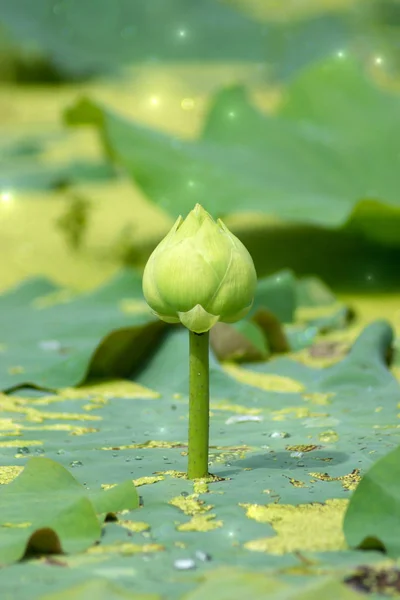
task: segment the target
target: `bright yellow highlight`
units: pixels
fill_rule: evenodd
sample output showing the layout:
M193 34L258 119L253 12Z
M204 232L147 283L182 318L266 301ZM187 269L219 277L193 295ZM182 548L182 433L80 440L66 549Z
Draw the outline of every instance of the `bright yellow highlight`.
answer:
M242 368L232 363L226 363L224 366L225 371L235 379L240 382L266 391L270 391L290 393L299 393L305 391L304 385L300 382L287 377L277 375L273 374L259 373Z

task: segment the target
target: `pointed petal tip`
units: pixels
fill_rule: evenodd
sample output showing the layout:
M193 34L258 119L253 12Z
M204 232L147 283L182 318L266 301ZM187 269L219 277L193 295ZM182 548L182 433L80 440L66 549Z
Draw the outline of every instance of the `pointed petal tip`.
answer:
M176 220L172 228L172 230L176 231L182 223L184 219L183 218L181 215L179 215Z

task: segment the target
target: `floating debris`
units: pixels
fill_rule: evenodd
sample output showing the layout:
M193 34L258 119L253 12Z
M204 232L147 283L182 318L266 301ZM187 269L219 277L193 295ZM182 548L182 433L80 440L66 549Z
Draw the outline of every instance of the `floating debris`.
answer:
M189 570L194 569L196 568L196 564L194 560L190 558L184 558L182 559L176 559L174 562L174 567L179 570Z
M354 589L364 593L371 593L384 594L391 597L395 596L397 597L400 591L400 570L396 567L384 569L377 569L371 566L360 566L353 574L345 579L344 582Z
M56 352L61 350L62 346L62 344L57 340L43 340L39 342L38 343L38 347L42 350L52 352Z
M288 477L285 475L289 480L290 484L295 487L299 488L303 488L308 487L303 481L297 480L293 478ZM267 491L266 489L265 492Z
M290 437L290 433L275 431L271 433L269 437L281 439Z
M290 455L291 458L302 458L304 454L303 452L295 451L297 452L292 452Z
M263 421L263 417L262 416L254 415L236 415L228 418L225 422L226 425L229 425L237 423L253 421L254 422L259 422Z
M195 555L197 559L203 562L207 562L212 560L212 559L211 555L201 550L196 550Z

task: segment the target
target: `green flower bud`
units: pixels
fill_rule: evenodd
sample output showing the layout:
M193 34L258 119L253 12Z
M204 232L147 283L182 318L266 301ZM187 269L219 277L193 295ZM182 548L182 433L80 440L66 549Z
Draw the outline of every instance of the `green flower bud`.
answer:
M184 221L180 216L170 231L153 252L146 265L143 277L143 290L145 298L153 312L161 319L170 323L180 322L190 330L196 333L207 332L217 321L232 322L240 320L251 308L257 281L253 260L245 247L228 229L220 219L216 223L212 218L198 203Z

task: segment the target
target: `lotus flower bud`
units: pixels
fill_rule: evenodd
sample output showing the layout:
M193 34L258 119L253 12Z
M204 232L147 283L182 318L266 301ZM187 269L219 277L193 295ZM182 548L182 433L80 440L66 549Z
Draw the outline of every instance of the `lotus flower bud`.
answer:
M208 331L217 321L232 322L240 320L251 308L257 281L253 260L245 247L228 229L220 219L216 223L212 218L198 203L185 219L179 217L170 231L151 254L144 271L143 280L143 290L146 301L154 313L161 319L169 323L181 323L196 334Z

